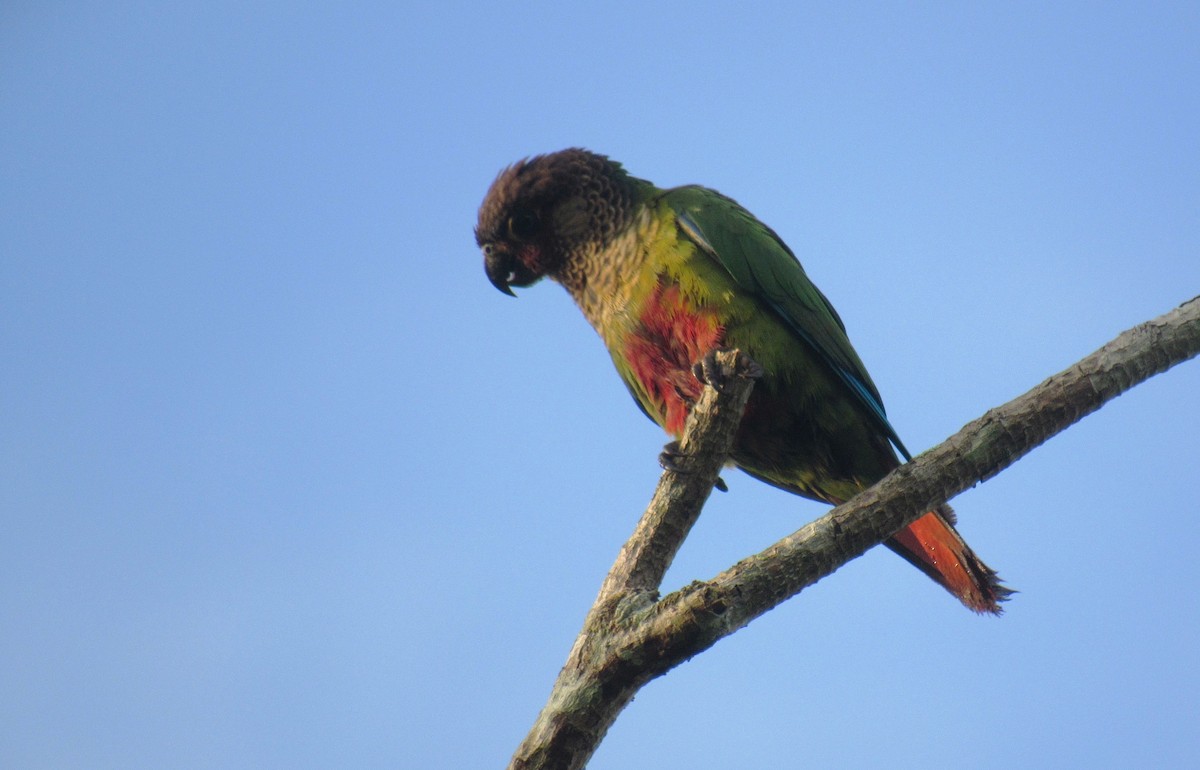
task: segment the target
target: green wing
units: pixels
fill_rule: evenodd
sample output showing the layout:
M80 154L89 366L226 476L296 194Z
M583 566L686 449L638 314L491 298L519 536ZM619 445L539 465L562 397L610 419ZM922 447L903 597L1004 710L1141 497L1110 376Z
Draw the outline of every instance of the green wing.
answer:
M872 419L907 459L912 459L888 420L878 391L846 335L844 324L830 303L807 276L800 262L776 233L731 199L709 189L697 186L687 186L666 191L663 198L675 212L680 231L726 270L739 287L759 298L778 315L797 336L814 349L862 404Z

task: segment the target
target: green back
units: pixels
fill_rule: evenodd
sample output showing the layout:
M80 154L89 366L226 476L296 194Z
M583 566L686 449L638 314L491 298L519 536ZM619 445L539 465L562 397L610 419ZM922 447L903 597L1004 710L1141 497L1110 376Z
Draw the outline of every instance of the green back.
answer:
M788 328L824 360L864 408L872 420L907 459L912 459L887 419L880 395L848 338L842 321L830 303L809 279L797 258L776 234L733 200L709 189L697 186L686 186L665 191L663 198L675 212L680 230L705 254L718 263L741 289L753 295L780 317Z

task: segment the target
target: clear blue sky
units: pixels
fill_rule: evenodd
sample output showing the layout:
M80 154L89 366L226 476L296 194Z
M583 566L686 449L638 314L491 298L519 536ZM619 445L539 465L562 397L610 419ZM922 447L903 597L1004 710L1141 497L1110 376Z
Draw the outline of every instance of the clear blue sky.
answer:
M500 768L534 719L604 573L650 495L663 436L634 408L595 337L559 287L544 284L511 301L487 284L471 232L480 199L499 168L524 155L579 145L609 154L663 186L700 181L735 197L782 234L841 313L909 448L922 450L1129 328L1200 292L1200 14L1195 3L812 4L421 4L68 3L12 1L0 8L0 763L9 768ZM593 770L753 767L1176 767L1200 764L1200 568L1196 483L1200 475L1200 363L1189 363L1140 387L955 502L969 542L1020 591L1001 620L975 617L891 553L875 551L645 689L621 717L592 762ZM730 473L730 492L711 503L668 577L669 588L710 575L800 526L824 509Z

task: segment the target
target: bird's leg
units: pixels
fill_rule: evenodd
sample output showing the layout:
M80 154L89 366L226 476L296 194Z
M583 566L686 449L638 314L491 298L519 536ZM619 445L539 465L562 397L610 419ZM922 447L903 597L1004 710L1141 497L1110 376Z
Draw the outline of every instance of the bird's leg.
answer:
M712 387L719 392L724 390L729 377L734 376L755 379L762 377L764 372L761 366L747 354L739 350L735 363L732 369L719 363L717 359L717 353L729 352L729 348L714 348L708 352L698 361L693 366L692 371L697 380Z
M724 348L713 348L692 366L692 372L698 381L722 392L731 377L758 378L763 376L763 368L744 352L738 351L732 366L720 362L717 357L719 353L728 353L732 349ZM659 456L659 464L666 470L678 473L690 472L679 462L687 455L681 448L679 441L673 441L665 445ZM723 479L718 477L713 486L720 491L725 492L729 489ZM691 404L692 399L687 398L683 391L677 388L677 394Z

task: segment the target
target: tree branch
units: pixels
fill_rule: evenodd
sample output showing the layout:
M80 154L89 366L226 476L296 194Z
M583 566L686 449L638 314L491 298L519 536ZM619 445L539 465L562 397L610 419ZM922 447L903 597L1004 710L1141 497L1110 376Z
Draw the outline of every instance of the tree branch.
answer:
M664 471L649 506L607 576L553 688L549 702L513 758L511 768L579 768L590 757L619 712L650 677L637 674L635 661L615 655L615 651L655 604L662 579L709 496L732 445L734 435L753 385L753 379L734 376L738 356L736 350L716 354L728 386L720 392L707 386L690 413L675 464L680 469Z
M725 351L715 354L724 379L721 392L707 386L690 413L684 435L678 446L678 456L671 461L677 470L668 470L662 475L646 512L631 537L626 543L601 587L598 603L622 592L657 591L676 553L697 519L718 478L718 473L732 450L733 439L753 385L753 376L736 376L738 365L738 351Z
M1021 396L975 420L946 441L893 472L871 488L756 555L746 558L708 581L696 582L658 601L656 592L670 563L699 514L727 454L752 385L751 380L733 377L725 393L706 388L691 413L681 447L686 452L684 472L665 471L651 504L611 570L542 712L508 767L576 770L584 766L613 722L641 686L737 630L974 484L992 477L1038 445L1137 384L1200 353L1200 300L1198 296L1160 317L1129 330L1095 352ZM737 357L720 360L730 368Z

